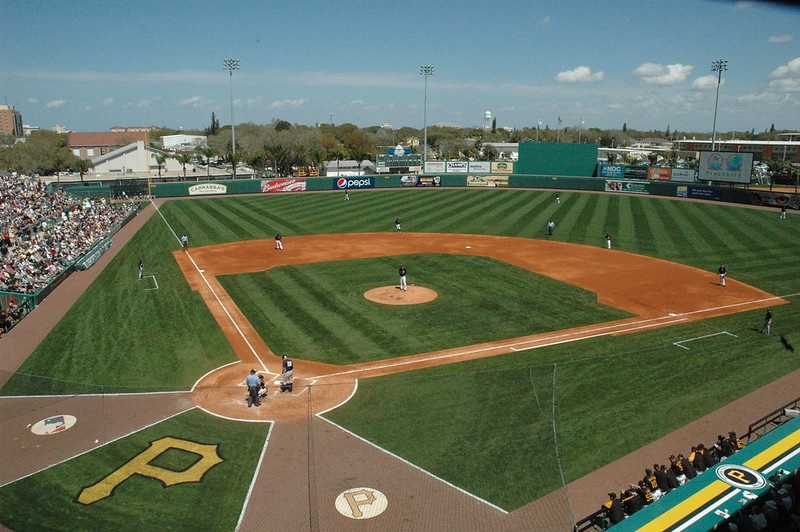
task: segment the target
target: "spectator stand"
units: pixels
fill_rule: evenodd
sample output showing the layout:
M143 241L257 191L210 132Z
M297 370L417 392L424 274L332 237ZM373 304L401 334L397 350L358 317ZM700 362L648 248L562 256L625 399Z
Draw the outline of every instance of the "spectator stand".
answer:
M710 530L749 516L753 505L765 506L768 501L780 500L782 490L800 490L800 412L800 397L750 424L748 431L742 438L748 445L727 459L721 461L690 481L613 526L615 531L648 529L659 530ZM611 527L602 508L575 523L574 532L605 530ZM791 513L800 528L800 511L796 506L785 511Z

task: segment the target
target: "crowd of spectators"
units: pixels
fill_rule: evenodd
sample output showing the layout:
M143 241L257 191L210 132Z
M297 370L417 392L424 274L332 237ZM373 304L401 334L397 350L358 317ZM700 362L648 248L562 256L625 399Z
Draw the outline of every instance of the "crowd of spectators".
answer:
M2 235L0 242L0 291L31 294L45 286L65 270L90 249L92 245L107 234L113 226L124 219L133 207L132 205L112 204L104 199L74 199L61 192L48 193L44 184L37 177L10 175L0 175L0 228ZM0 317L4 324L8 321L13 325L18 309L2 308L3 313Z
M688 456L681 453L669 456L669 463L653 464L652 468L644 468L644 477L618 493L608 492L609 500L601 506L604 528L620 522L645 506L654 502L670 491L677 488L701 474L707 469L728 458L744 446L735 432L729 432L727 437L719 435L715 443L708 448L702 443L692 447Z

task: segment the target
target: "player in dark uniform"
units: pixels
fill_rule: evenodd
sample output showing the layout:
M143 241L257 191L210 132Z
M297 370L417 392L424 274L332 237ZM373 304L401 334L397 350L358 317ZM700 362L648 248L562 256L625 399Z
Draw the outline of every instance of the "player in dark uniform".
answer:
M292 391L293 373L293 361L283 354L282 361L282 370L283 374L281 384L281 392Z
M401 233L402 231L401 225L401 221L398 216L398 218L396 218L395 223L396 233Z
M727 269L725 264L721 264L718 270L719 282L717 283L721 286L726 286L725 281Z
M281 250L283 250L282 237L282 236L279 232L275 234L275 239L276 249Z
M143 277L143 260L141 257L138 262L139 279L141 280Z
M399 268L400 285L400 289L406 291L407 291L407 271L406 269L402 264Z

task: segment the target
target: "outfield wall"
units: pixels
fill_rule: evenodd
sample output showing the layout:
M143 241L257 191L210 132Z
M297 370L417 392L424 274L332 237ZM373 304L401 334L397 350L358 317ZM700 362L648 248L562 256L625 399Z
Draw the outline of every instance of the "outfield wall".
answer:
M800 210L800 195L779 192L666 181L617 178L552 175L527 175L523 174L497 175L446 174L438 175L397 175L396 174L342 177L292 178L234 180L207 182L198 181L161 183L152 185L152 194L159 198L243 194L260 194L315 191L353 191L369 189L386 189L440 187L460 188L465 187L503 188L502 187L619 193L709 200L736 204L766 206L778 208L784 205L789 209Z

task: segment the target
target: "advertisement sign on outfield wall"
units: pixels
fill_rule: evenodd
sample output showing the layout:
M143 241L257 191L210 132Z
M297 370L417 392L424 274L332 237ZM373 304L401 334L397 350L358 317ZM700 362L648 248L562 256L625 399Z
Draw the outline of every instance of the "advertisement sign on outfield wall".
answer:
M449 173L466 173L468 170L468 161L446 161L446 171Z
M672 181L685 182L695 182L695 170L690 168L672 168L670 180Z
M446 166L445 161L426 161L425 164L424 173L446 173Z
M471 161L468 163L469 173L489 173L491 169L491 163L488 161Z
M441 184L441 176L419 176L417 181L416 186L423 187L439 187Z
M513 173L514 167L514 162L498 161L500 162L491 162L491 173L498 173L509 174Z
M625 177L625 166L621 164L600 164L598 173L599 177L617 178L621 178Z
M355 189L374 188L374 178L370 177L340 177L340 178L333 180L333 188L341 190L348 189Z
M721 189L714 187L692 186L688 186L688 197L695 199L704 199L721 201L722 199Z
M630 179L647 179L648 172L649 168L648 166L625 166L624 169L624 177Z
M661 167L651 167L648 171L648 179L652 180L656 180L669 181L671 174L671 168Z
M281 179L261 180L261 192L264 193L291 192L300 192L306 190L306 179L293 179Z
M710 181L740 183L750 183L753 163L753 154L744 152L740 153L716 152L701 152L700 155L698 169L698 178L702 181Z
M507 187L509 182L509 176L504 175L492 176L469 175L467 178L467 187Z
M649 188L648 183L643 182L616 180L605 180L605 191L610 192L618 192L638 194L649 194Z
M418 182L418 175L402 175L400 178L400 183L401 187L412 187L417 186Z
M193 185L188 187L188 193L190 196L197 195L226 194L227 192L227 186L223 184L211 183L199 183L201 184Z

